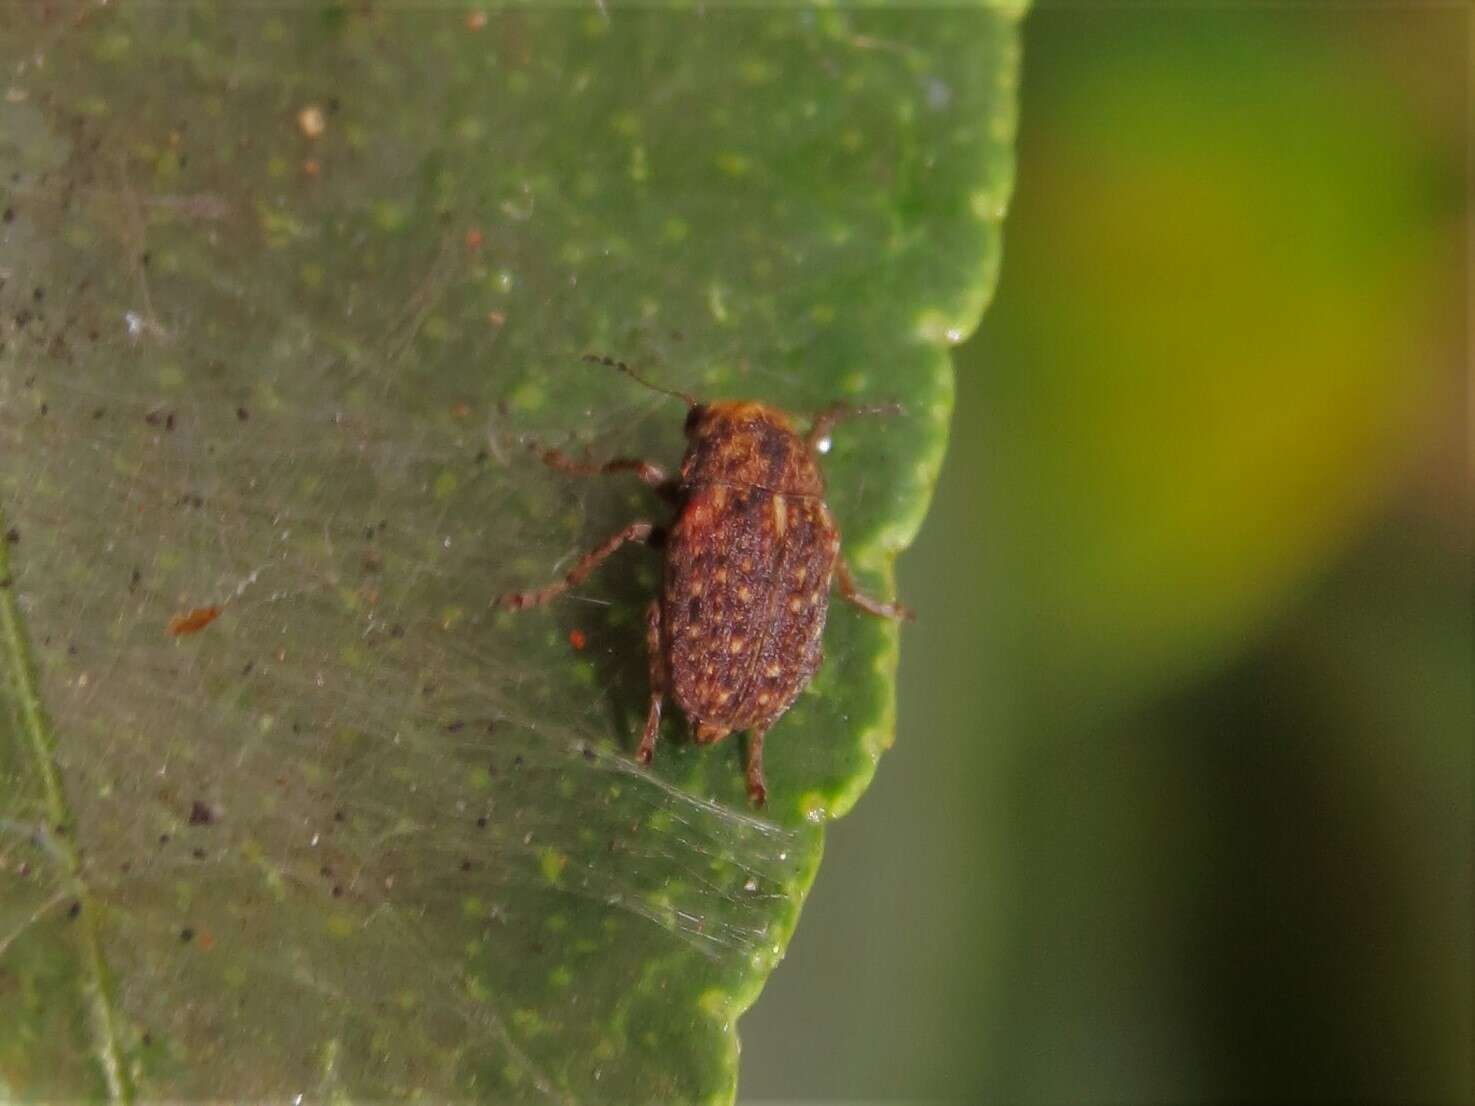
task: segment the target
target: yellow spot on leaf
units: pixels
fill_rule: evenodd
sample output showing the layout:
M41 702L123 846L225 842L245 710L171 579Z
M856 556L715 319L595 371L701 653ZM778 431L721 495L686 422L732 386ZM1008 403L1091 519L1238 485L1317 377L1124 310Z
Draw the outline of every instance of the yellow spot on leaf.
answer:
M539 863L540 869L546 881L555 886L560 885L562 873L568 863L568 857L564 854L553 848L546 847L539 852Z

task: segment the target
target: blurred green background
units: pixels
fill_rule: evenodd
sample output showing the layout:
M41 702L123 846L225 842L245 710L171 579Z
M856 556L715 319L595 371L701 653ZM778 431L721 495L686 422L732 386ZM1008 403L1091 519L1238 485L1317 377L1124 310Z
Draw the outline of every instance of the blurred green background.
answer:
M1472 1094L1472 633L1467 360L1470 75L1475 24L1465 7L1135 9L1041 6L1027 20L1018 177L999 292L979 334L958 351L958 409L945 473L920 543L901 560L902 593L921 613L904 638L898 739L863 803L832 830L825 863L788 958L743 1024L743 1098L944 1098L1020 1102L1299 1100L1470 1101Z

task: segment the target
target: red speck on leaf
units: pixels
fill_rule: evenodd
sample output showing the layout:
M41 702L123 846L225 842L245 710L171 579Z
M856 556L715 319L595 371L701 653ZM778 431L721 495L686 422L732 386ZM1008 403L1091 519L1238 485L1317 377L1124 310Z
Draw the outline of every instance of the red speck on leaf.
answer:
M169 620L167 631L174 636L182 636L198 632L215 620L222 611L218 606L195 608L183 614L176 615Z

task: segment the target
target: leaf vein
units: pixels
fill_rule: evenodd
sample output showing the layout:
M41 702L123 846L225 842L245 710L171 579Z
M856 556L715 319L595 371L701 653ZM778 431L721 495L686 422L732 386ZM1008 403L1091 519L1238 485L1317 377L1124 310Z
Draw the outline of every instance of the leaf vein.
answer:
M116 1022L105 961L96 924L96 912L82 876L80 857L69 834L60 829L72 826L55 756L55 735L41 701L34 666L16 598L15 586L0 588L0 659L7 681L17 701L22 728L45 792L48 819L57 830L55 847L64 867L66 884L82 908L77 923L88 976L97 1056L105 1077L111 1102L132 1102L132 1087L121 1059ZM0 541L0 579L12 579L7 542ZM0 531L5 529L5 516L0 513Z

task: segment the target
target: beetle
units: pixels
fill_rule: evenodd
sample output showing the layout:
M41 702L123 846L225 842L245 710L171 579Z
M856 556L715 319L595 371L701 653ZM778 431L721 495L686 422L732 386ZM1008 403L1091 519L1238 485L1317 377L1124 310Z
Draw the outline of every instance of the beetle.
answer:
M613 367L646 386L686 402L685 452L677 478L653 462L627 457L596 464L577 461L559 450L533 445L545 465L572 475L632 473L675 507L675 519L667 529L644 520L633 522L584 555L563 578L541 589L504 593L493 603L514 611L539 606L576 586L627 541L664 546L663 587L645 612L650 688L648 714L636 757L644 765L651 761L667 694L681 707L699 744L714 743L734 732L747 731L746 786L751 802L761 807L767 798L762 756L765 736L820 667L830 588L836 583L842 597L870 615L895 620L912 619L913 613L901 603L880 601L862 593L840 551L840 535L825 500L825 485L817 458L835 423L855 416L902 414L899 404L860 406L840 402L815 413L802 436L784 410L753 401L706 402L650 382L619 360L589 354L585 360Z

